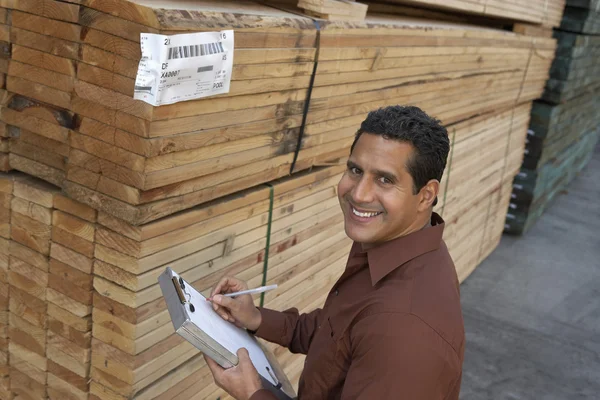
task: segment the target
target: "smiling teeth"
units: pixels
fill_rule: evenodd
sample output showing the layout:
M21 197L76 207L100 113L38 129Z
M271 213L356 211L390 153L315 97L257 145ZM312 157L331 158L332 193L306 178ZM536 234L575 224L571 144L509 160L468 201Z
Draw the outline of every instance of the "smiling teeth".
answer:
M357 211L356 209L352 208L352 212L356 215L363 218L367 218L376 216L377 215L381 213L379 212L365 212L365 213Z

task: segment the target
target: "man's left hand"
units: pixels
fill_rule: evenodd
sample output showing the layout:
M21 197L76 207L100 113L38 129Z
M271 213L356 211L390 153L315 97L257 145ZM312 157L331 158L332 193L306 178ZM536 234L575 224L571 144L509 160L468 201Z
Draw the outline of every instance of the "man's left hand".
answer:
M240 348L237 353L239 362L237 366L228 369L224 369L213 360L205 355L203 355L213 375L216 384L237 400L248 400L254 393L262 388L261 381L258 373L251 361L248 352L245 348Z

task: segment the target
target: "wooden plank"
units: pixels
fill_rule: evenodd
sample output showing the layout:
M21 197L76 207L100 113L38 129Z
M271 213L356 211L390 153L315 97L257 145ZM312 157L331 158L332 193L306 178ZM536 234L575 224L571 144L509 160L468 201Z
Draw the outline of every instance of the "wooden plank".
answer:
M13 45L11 55L12 59L23 63L47 69L67 76L76 77L76 70L75 61L67 58L61 57L48 53L33 49L18 45Z
M29 350L38 354L44 358L46 354L46 331L43 329L29 323L14 314L10 313L10 318L9 335L10 341Z
M9 62L8 75L13 76L25 79L29 81L50 87L59 91L69 93L73 90L74 82L74 78L69 76L60 74L58 73L16 61Z
M37 145L45 149L50 152L63 157L68 157L69 153L69 147L67 144L56 141L28 131L27 130L15 127L16 131L18 129L19 133L18 140L27 143L31 145ZM24 156L28 156L25 153Z
M41 0L41 2L37 0L19 0L12 3L14 9L46 17L52 19L76 23L78 22L79 6L75 4L71 4L53 0Z
M68 41L53 37L39 34L37 33L11 26L10 33L10 40L13 45L17 45L23 47L28 47L38 51L62 58L77 60L79 51L79 43Z
M16 93L39 100L43 102L67 109L70 109L70 93L65 92L25 79L10 75L7 77L7 90Z
M62 399L73 400L88 400L88 390L82 391L74 387L68 383L50 373L48 373L47 381L48 380L47 386L48 396L49 400L58 400Z
M66 247L79 253L89 258L93 258L94 254L94 244L91 242L85 240L80 237L55 226L56 227L52 227L52 235L51 237L52 241Z
M50 167L44 164L20 156L14 153L9 155L9 161L11 168L21 171L44 180L55 185L62 186L65 178L65 174L62 170Z
M30 295L34 296L42 301L46 301L46 288L38 285L33 281L23 276L12 271L9 271L8 276L8 282L10 283L11 287L15 287L21 290Z
M53 212L52 225L62 229L92 243L94 242L95 229L96 229L94 225L90 223L72 216L65 212L56 210Z
M11 201L10 206L13 212L19 213L28 217L43 224L47 225L51 225L52 221L52 211L49 209L19 197L13 197Z
M53 304L49 303L48 306L48 316L62 323L71 327L80 332L85 333L91 330L91 317L79 317Z
M62 195L56 195L54 198L53 208L67 213L90 222L96 222L97 216L97 211L81 203L77 202Z
M41 400L45 399L47 394L45 385L35 381L35 380L18 370L13 368L11 371L11 391L18 395L21 398L36 400Z
M11 153L21 156L21 160L31 160L63 172L66 168L66 157L51 152L46 149L34 144L30 144L20 139L11 139L10 148ZM18 168L18 164L14 166Z
M50 253L51 257L65 264L85 273L90 274L92 273L92 268L93 260L85 256L65 247L61 245L56 243L51 243L51 251Z
M14 189L13 196L32 202L46 208L52 208L54 194L59 191L58 189L42 181L32 178L27 178L23 179L17 179L14 183Z
M52 361L53 360L48 360L48 370L49 386L50 384L50 376L53 376L67 383L74 388L79 390L83 392L87 392L89 387L86 379L79 376L73 372Z
M59 21L48 18L26 13L15 10L11 14L11 22L12 26L45 35L59 38L65 40L76 42L80 41L81 27L78 25Z
M94 155L112 162L125 168L140 172L144 171L145 158L136 154L114 146L112 146L102 141L74 132L71 135L71 139L70 143L73 147L90 154Z
M89 348L91 345L91 330L83 331L85 332L80 331L73 327L50 316L48 318L48 329L53 332L58 334L72 342L83 348Z
M67 281L71 284L73 284L83 289L88 290L92 290L92 275L81 271L57 260L51 258L49 265L49 272L53 275L59 276L63 280Z
M91 306L92 302L92 294L90 290L86 290L63 280L58 276L50 273L48 279L49 287L59 292L78 303ZM74 312L73 313L80 316L85 316L89 314L80 315ZM86 307L90 313L91 311L91 307Z
M9 342L9 352L12 359L15 355L19 359L25 361L25 365L29 364L34 367L42 371L47 371L47 359L13 342Z
M47 325L47 315L46 317L47 307L45 302L35 297L30 295L14 286L11 286L10 291L10 304L9 309L11 313L36 326L41 328L46 329Z
M48 346L47 350L47 354L48 358L54 362L68 369L76 374L81 377L87 377L88 375L89 364L82 363L72 357L57 349L56 346Z
M7 108L2 108L0 115L3 121L22 128L19 134L24 130L30 131L41 136L63 143L67 143L69 132L67 128L51 124L50 124L45 120L32 116Z
M10 253L11 259L14 258L16 262L25 262L34 267L42 271L48 271L48 267L49 265L47 257L32 250L13 241L10 241Z

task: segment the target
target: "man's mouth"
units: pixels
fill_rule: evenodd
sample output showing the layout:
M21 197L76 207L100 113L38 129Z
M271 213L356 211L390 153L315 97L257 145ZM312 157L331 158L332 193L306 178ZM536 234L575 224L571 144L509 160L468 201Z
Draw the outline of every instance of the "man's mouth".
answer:
M350 206L353 214L361 218L372 218L377 216L382 213L380 212L374 212L364 211L360 211L356 209L352 206Z

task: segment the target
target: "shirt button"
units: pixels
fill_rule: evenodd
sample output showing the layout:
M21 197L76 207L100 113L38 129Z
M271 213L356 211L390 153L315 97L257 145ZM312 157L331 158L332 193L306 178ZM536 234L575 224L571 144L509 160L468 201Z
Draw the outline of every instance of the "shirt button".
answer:
M338 296L339 292L339 291L337 288L334 293L335 293L335 296Z

